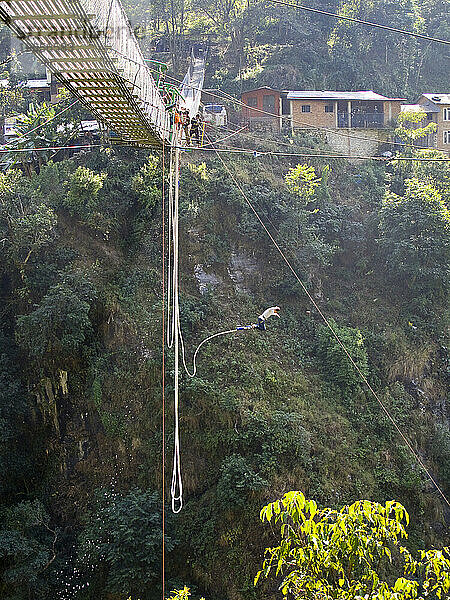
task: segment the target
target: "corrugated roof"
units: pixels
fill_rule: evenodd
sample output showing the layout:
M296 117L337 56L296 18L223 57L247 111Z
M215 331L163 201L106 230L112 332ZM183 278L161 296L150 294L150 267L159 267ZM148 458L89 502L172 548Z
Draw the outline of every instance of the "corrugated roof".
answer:
M438 94L440 93L423 93L422 96L423 96L435 104L450 104L450 93Z
M315 99L338 100L353 100L374 101L397 100L405 100L400 98L388 98L372 91L350 91L348 92L336 91L300 90L302 91L289 91L287 95L287 100Z
M438 113L439 109L434 106L433 104L429 103L421 104L401 104L401 112L417 112L434 113Z

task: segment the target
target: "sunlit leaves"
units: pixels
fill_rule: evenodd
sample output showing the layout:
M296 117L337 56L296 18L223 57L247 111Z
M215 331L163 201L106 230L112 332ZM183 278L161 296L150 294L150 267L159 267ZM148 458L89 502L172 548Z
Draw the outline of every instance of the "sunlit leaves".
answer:
M283 594L299 600L322 600L328 598L347 600L370 597L379 600L399 600L418 599L419 582L415 578L399 577L392 586L381 578L385 561L392 562L392 553L403 556L405 575L420 575L424 580L422 598L432 597L443 598L450 588L450 565L448 549L425 551L420 552L420 561L414 561L408 551L400 545L400 541L407 536L405 528L410 518L402 505L395 501L387 501L384 505L366 500L356 502L337 511L328 508L320 509L313 500L306 499L301 491L292 491L261 509L261 520L281 525L279 545L266 550L262 568L255 576L255 586L261 576L282 576L279 586Z

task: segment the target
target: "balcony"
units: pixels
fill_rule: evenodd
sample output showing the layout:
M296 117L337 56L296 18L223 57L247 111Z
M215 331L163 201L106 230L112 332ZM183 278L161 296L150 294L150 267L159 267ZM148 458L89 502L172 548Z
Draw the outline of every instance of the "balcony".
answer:
M358 112L358 113L350 113L351 121L350 128L384 128L384 113L377 112L373 113ZM349 127L349 112L337 112L338 120L338 128L345 128Z

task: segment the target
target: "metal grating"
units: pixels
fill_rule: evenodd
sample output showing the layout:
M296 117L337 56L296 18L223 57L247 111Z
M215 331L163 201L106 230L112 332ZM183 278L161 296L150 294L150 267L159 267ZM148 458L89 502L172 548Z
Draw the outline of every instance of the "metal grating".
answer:
M163 102L150 71L145 64L143 56L120 1L114 0L0 0L0 18L24 44L97 118L108 126L125 143L142 147L154 146L161 147L163 140L169 144L170 122Z

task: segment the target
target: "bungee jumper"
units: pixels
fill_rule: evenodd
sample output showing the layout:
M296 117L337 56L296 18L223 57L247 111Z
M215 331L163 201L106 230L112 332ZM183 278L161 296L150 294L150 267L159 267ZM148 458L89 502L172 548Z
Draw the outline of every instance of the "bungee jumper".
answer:
M276 306L275 307L271 307L267 309L258 317L258 321L255 327L257 330L266 331L265 322L269 317L274 316L280 318L280 314L279 316L278 312L280 309L280 307Z
M258 318L258 322L250 325L237 327L236 330L240 330L257 329L261 331L265 331L266 329L265 323L268 318L272 316L277 316L275 317L281 318L277 311L282 310L277 306L271 307L266 309Z
M186 363L184 341L181 332L181 327L179 331L182 353L182 357L183 365L187 375L190 377L195 377L197 370L197 366L196 361L199 350L205 343L217 337L235 333L239 331L250 330L256 329L260 331L266 331L266 327L265 324L266 320L272 316L281 317L278 313L281 307L276 306L266 309L258 318L257 324L255 323L243 326L239 326L232 329L216 333L209 336L200 342L195 351L193 357L193 369L191 373Z

